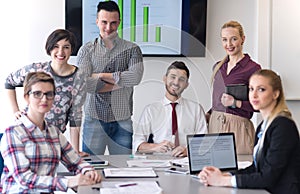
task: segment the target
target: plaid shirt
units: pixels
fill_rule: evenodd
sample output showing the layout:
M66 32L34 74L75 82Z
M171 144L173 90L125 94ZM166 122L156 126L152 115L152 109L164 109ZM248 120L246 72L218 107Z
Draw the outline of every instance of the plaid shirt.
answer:
M79 75L80 71L76 67L76 71L70 75L66 76L59 76L51 69L51 62L35 63L25 66L10 74L7 78L5 84L5 89L14 89L17 87L22 87L24 80L26 76L29 72L35 72L42 71L51 75L55 81L56 94L52 108L46 115L46 120L57 127L63 132L65 132L67 123L72 127L81 127L82 111L82 104L84 100L83 92L79 92L84 90L84 86L80 79L81 76Z
M46 123L45 130L42 131L36 126L24 115L19 123L6 129L1 140L1 153L4 159L4 166L3 173L1 177L1 185L3 193L20 193L43 192L52 192L56 190L63 191L67 191L67 179L62 177L55 177L56 171L60 161L66 166L69 171L77 173L83 173L87 170L91 169L90 165L82 160L78 154L74 150L71 145L57 128Z
M84 108L84 112L94 118L107 122L123 120L130 118L132 114L133 104L133 87L138 84L139 84L142 78L144 69L143 64L143 57L140 48L135 44L125 40L116 37L114 41L114 47L110 50L106 48L101 38L100 37L95 39L95 41L90 41L81 47L77 55L77 60L76 64L86 77L87 85L87 96ZM109 92L101 93L96 93L104 86L105 82L99 79L93 78L90 76L94 73L102 73L113 73L113 76L120 89Z

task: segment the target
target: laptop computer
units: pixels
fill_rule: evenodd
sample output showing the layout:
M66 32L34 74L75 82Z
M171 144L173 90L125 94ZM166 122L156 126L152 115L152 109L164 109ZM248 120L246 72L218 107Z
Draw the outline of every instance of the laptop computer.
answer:
M201 134L187 135L187 144L189 164L189 170L191 175L197 174L201 171L204 166L213 166L218 167L222 171L238 170L237 158L234 133L213 133L211 134Z

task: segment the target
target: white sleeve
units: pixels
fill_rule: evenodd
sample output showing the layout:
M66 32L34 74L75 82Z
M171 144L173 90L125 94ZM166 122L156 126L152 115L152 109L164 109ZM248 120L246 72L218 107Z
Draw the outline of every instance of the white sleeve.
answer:
M133 138L133 153L137 152L139 145L144 142L147 142L147 140L151 132L151 124L150 115L147 107L146 107L143 112L141 116L141 117L136 125L136 127L134 127Z
M234 176L231 176L231 183L232 187L236 188L237 187L236 176L232 175Z

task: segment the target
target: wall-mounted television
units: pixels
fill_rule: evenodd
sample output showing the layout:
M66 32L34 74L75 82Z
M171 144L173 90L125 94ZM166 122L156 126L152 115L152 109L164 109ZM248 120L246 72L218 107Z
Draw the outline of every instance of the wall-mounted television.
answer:
M127 40L137 43L140 47L144 56L169 56L205 57L206 33L207 7L207 0L113 0L119 5L121 13L121 23L118 32L119 36ZM78 40L78 45L76 49L71 55L75 55L81 45L94 39L99 36L99 30L95 23L98 0L65 0L66 10L66 15L65 19L66 28L75 33Z

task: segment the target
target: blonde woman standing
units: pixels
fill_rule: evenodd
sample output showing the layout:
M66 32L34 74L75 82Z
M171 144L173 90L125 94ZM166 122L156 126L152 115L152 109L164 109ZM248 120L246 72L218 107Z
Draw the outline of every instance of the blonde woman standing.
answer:
M253 61L248 54L243 53L243 46L245 39L244 31L240 23L233 21L229 21L222 26L221 33L222 45L227 55L223 60L214 65L213 70L212 83L213 81L212 105L211 109L206 113L206 117L209 124L208 129L209 133L230 132L234 132L236 141L237 151L238 154L251 154L253 149L254 134L255 132L254 127L250 119L252 116L254 111L248 100L237 99L233 96L225 93L226 86L233 84L245 84L247 89L249 77L257 70L261 69L260 65Z

